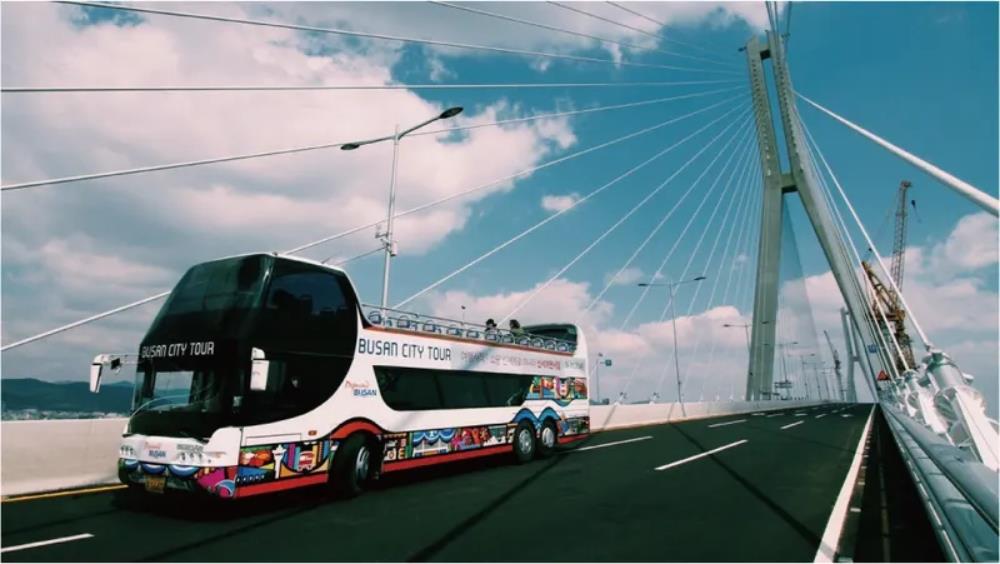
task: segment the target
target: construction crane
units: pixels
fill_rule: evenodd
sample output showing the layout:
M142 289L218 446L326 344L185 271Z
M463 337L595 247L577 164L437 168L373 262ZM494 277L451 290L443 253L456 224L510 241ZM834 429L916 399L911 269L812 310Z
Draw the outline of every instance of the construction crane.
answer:
M834 371L837 383L840 400L845 400L847 395L846 392L841 371L841 363L837 349L833 345L828 333L825 329L823 332L831 352L834 364Z
M887 343L896 342L899 348L896 358L896 369L901 373L908 368L915 368L914 356L912 351L911 340L906 331L905 322L906 314L898 294L893 288L884 284L867 261L861 261L871 286L873 295L872 317L882 329ZM890 273L896 288L901 290L903 283L907 226L907 191L913 185L907 180L902 180L897 191L897 204L895 216L895 233ZM911 201L910 205L915 206L915 202Z
M905 256L905 250L907 230L907 191L912 185L910 181L906 180L902 180L897 191L897 205L895 217L895 231L893 251L891 266L891 276L897 287L901 290L903 283L903 279Z

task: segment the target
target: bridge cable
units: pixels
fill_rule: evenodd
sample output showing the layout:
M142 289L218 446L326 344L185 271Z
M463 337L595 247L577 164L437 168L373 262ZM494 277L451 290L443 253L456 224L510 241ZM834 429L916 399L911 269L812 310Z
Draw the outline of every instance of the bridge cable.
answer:
M733 151L725 163L719 170L714 180L704 194L696 209L691 213L687 222L658 268L649 279L651 284L659 278L665 265L698 217L711 196L735 155L737 151ZM702 173L695 179L692 185L697 186L719 159L725 150L740 133L744 129L749 133L752 120L747 119L737 132L706 166ZM648 293L652 286L645 286L642 293L636 300L635 304L621 325L619 331L624 330L638 306ZM635 364L620 394L624 397L639 368L646 356L644 352ZM695 257L709 229L707 224L698 239L695 249L690 255ZM666 304L658 322L662 322L676 294L675 290L668 297ZM691 263L690 259L678 280L685 280ZM717 211L722 199L717 197L713 215Z
M350 257L340 261L335 265L341 267L349 263L385 250L385 246L381 245L373 249ZM337 255L332 255L319 262L322 264L326 264L333 259L337 257Z
M507 89L589 88L688 86L718 84L728 84L742 81L738 79L718 80L627 82L537 83L470 83L436 84L420 83L408 84L358 85L235 85L183 86L177 85L155 86L99 87L82 87L78 86L64 87L0 87L0 93L7 94L42 93L86 93L157 92L218 92L241 91L313 91L442 90Z
M809 140L815 148L820 159L835 185L842 200L847 207L869 246L895 293L899 296L901 303L909 316L921 340L927 349L931 350L932 344L906 301L905 297L891 276L890 271L886 266L864 226L846 195L840 183L815 140L807 129L803 127Z
M567 4L550 0L548 3L561 8L626 29L631 30L658 40L667 40L663 36L643 29L631 26L594 13L583 10L572 5ZM731 63L715 63L718 64L724 64L733 67L737 66Z
M664 257L659 266L649 280L649 283L653 283L661 275L662 271L666 264L673 255L687 231L692 226L695 215L692 215L679 236L674 239L674 243ZM621 324L620 330L623 330L630 322L632 317L646 297L650 290L651 286L646 286L638 297ZM697 186L717 160L721 157L722 153L720 152L713 159L701 174L696 178L688 192L686 192L684 198L692 190L694 186ZM697 209L700 210L706 201L704 196ZM681 205L679 201L675 206Z
M894 363L887 354L889 348L873 315L873 310L867 297L869 285L867 278L860 270L862 261L857 247L834 199L825 177L818 168L816 153L820 149L795 108L795 118L805 134L807 139L806 148L811 156L810 163L814 174L819 180L821 191L824 195L829 207L833 209L839 227L838 232L840 244L845 250L849 249L856 262L852 278L852 282L856 292L868 309L863 312L863 321L868 333L869 340L874 343L880 342L879 353L879 359L884 368L891 366L890 371L895 372ZM870 375L874 377L875 371L868 354L863 355ZM862 342L866 342L865 335L861 335ZM861 323L857 321L857 325L860 332Z
M717 274L722 272L725 256L729 254L730 243L737 228L736 222L730 220L732 212L736 211L736 217L745 217L745 210L750 206L749 190L740 190L738 197L728 198L729 204L724 215L721 219L721 227L717 229L702 273L707 275L714 272ZM746 145L744 155L734 168L732 172L741 171L741 178L734 185L732 181L735 174L731 174L726 182L727 192L730 187L734 189L747 186L748 173L753 169L749 162L752 156L753 140L751 136ZM726 231L729 234L727 238L726 249L720 257L720 265L716 273L711 267L723 235ZM710 310L715 299L716 292L722 277L715 274L712 278L712 289L706 307L706 311ZM703 285L696 285L685 316L690 317L694 310L694 306ZM664 369L661 373L654 391L658 397L668 371L666 367L670 362L664 364ZM692 358L696 357L700 349L701 335L699 335ZM711 229L711 218L705 229ZM719 201L724 199L725 191ZM662 313L665 318L667 309Z
M282 23L171 10L155 9L76 0L55 0L56 3L183 18L266 27L353 37L358 37L424 45L483 51L507 54L606 64L618 67L622 66L661 69L688 72L735 74L728 71L690 68L648 63L641 63L555 53L454 42L366 32L361 32L337 28L330 28Z
M760 167L759 161L755 160L751 163L747 163L745 167L745 173L737 185L745 188L741 192L741 200L737 209L737 217L743 217L745 223L753 217L751 204L755 202L760 198L756 195L759 191ZM740 255L734 252L733 258L728 263L725 259L730 245L727 240L726 250L720 257L720 263L714 271L711 266L715 251L722 234L722 229L713 244L713 250L706 264L706 269L716 273L711 293L705 305L705 312L710 311L719 305L724 305L729 301L727 296L723 297L722 303L716 303L716 293L724 265L730 264L730 272L738 261ZM701 348L701 333L691 358L697 358ZM714 358L714 340L708 358ZM756 142L750 153L757 154ZM738 312L742 309L737 301L735 306ZM695 297L701 289L700 285L696 288ZM728 216L724 219L724 224L730 223ZM733 397L732 382L730 388L730 397ZM730 234L736 229L734 222ZM748 265L755 264L751 261L747 261Z
M729 273L729 280L720 306L729 303L729 288L739 255L739 248L733 250L733 258L727 263L724 259L729 253L732 236L736 231L736 223L732 222L725 250L720 257L720 264L716 270L712 271L711 267L719 243L725 229L718 229L708 257L705 262L704 273L714 272L712 289L704 309L705 313L714 308L717 290L722 278L724 264L730 264ZM749 196L756 184L752 180L759 172L759 163L748 162L754 153L750 148L755 147L755 142L748 145L747 162L740 166L744 173L740 181L735 185L750 188L742 190L739 205L734 208L738 212L736 217L742 217L741 230L750 222L750 205L752 201ZM689 318L693 313L695 304L703 286L699 284L695 286L686 314ZM690 359L697 359L703 342L703 334L699 332ZM715 342L715 333L712 332L712 349L707 358L714 358ZM658 386L658 390L665 378L667 370L663 369ZM723 225L730 224L729 217L729 210L723 220ZM740 268L741 275L745 269Z
M584 312L589 312L603 297L615 283L618 278L632 263L679 207L695 185L692 185L688 190L662 217L656 226L649 232L644 240L634 249L632 253L613 276L609 278L605 285L584 309Z
M1000 212L1000 201L969 183L964 181L923 159L891 143L828 109L799 93L795 91L795 95L834 119L844 125L928 174L981 207L996 217Z
M879 350L879 359L883 367L895 372L894 363L887 355L888 345L872 314L867 292L869 281L858 270L861 265L861 259L855 243L837 205L834 201L832 191L827 184L824 175L819 173L816 156L812 149L819 153L819 148L801 117L797 116L798 121L806 135L808 152L814 156L811 160L815 176L820 180L820 187L823 192L839 223L839 232L841 245L850 250L851 254L855 257L856 263L852 279L855 290L868 308L863 314L862 321L868 332L868 341L875 343L881 343ZM876 375L869 354L863 354L864 358L871 376ZM821 153L820 158L833 178L832 172ZM860 333L862 323L856 320L857 327ZM865 337L861 335L862 343L866 342ZM910 318L916 322L911 312ZM881 268L885 269L884 263Z
M747 247L751 246L749 234L753 231L753 215L749 213L744 213L739 228L734 225L727 242L726 249L723 256L729 254L733 233L737 235L732 251L731 264L735 265L737 257L746 252ZM722 305L729 303L734 274L737 269L730 267L722 299ZM702 339L702 334L699 333L691 358L695 358L701 349ZM720 275L714 282L710 301L714 301L715 294L722 277ZM708 357L713 359L716 346L716 339L714 331L711 342L711 350ZM763 199L758 197L748 201L746 212L751 210L750 204ZM661 376L661 384L666 375L668 364L665 364ZM754 165L754 174L759 175L760 171L759 162ZM689 378L682 383L682 391L690 380ZM700 393L704 394L704 379ZM739 269L742 276L746 269ZM693 308L689 308L688 317L690 313ZM664 318L666 313L666 308L664 308Z
M485 189L500 183L513 180L526 175L599 150L645 134L655 130L692 117L736 100L740 96L735 96L722 101L678 117L670 119L655 125L641 129L611 140L552 160L485 183L451 195L440 198L394 214L394 218L398 218L422 211ZM384 218L364 225L359 226L307 243L284 252L284 254L294 254L313 247L341 238L382 223Z
M558 211L476 258L412 295L394 306L393 309L398 309L489 257L561 216L592 198L637 171L651 163L663 153L663 151L637 165L573 203L568 207ZM682 144L716 123L743 106L739 106L728 111L724 114L671 146L673 148Z
M428 0L431 4L463 11L534 27L595 40L601 42L638 50L650 50L650 48L627 42L606 38L533 21L470 7L437 0ZM683 54L658 48L652 48L651 50L671 56L696 60L713 64L733 67L737 65L708 58Z
M496 184L516 178L607 147L700 114L737 99L738 95L692 112L596 145L489 182L464 191L429 202L394 214L394 218L398 218L421 211L484 189ZM167 291L97 314L15 342L0 346L0 353L100 319L125 311L168 296L171 292ZM378 225L382 220L354 227L329 236L324 237L285 251L281 254L292 255L313 247L347 236Z
M647 236L626 260L618 270L606 283L602 289L592 300L584 310L586 312L591 310L600 300L611 287L622 273L627 269L660 229L673 214L694 187L693 184L680 200L670 209L666 212L659 222L647 235Z
M660 28L665 28L669 26L665 23L613 1L607 1L606 3L638 17L646 20L656 25ZM674 43L702 51L708 53L714 53L714 51L696 44L667 37L661 34L658 36L665 41Z
M134 168L115 171L79 175L4 185L0 187L0 191L17 190L42 186L145 173L266 157L337 148L357 140L353 140L254 153ZM711 95L740 89L740 86L695 93L614 105L551 113L502 120L481 124L476 124L411 133L408 137L449 133L493 126L497 126L560 117L613 110L625 109Z
M669 177L661 183L643 199L639 202L607 230L596 239L575 257L541 285L537 287L511 311L500 320L500 324L508 319L533 299L542 291L561 276L595 247L607 236L614 231L653 197L669 184L681 171L699 155L695 155L682 167L678 169ZM714 143L713 139L705 148ZM727 130L723 130L719 136Z

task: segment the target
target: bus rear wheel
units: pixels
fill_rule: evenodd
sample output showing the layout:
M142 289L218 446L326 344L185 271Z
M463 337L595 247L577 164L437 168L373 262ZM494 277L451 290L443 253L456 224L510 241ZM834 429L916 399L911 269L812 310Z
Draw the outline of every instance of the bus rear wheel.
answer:
M537 447L537 454L539 458L549 458L555 451L557 440L557 431L555 423L550 418L544 422L540 432Z
M334 491L344 497L350 498L360 495L370 482L373 475L374 457L372 442L365 436L359 433L350 436L341 446L336 453L334 459L330 477Z
M535 434L533 425L526 421L522 421L517 427L514 434L514 442L513 446L516 462L522 464L529 462L534 458L536 447Z

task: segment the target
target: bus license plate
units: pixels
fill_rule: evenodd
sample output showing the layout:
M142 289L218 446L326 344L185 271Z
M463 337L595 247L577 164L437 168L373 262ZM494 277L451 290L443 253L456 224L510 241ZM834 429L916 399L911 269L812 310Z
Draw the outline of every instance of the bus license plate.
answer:
M145 479L145 489L149 492L163 494L165 488L166 480L166 476L147 476Z

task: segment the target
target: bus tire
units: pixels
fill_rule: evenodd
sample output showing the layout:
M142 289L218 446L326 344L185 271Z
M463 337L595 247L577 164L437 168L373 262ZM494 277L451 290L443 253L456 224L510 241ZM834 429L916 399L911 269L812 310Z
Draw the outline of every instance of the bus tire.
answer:
M526 421L523 421L518 424L514 434L513 448L515 459L518 464L523 464L531 461L534 457L536 449L536 444L534 428L532 424Z
M549 458L555 452L558 434L556 426L552 419L547 419L543 424L538 438L536 450L539 459Z
M356 497L362 493L370 481L373 475L373 468L376 458L372 441L362 433L356 433L347 438L336 452L331 470L330 480L334 491L341 496L347 498Z

